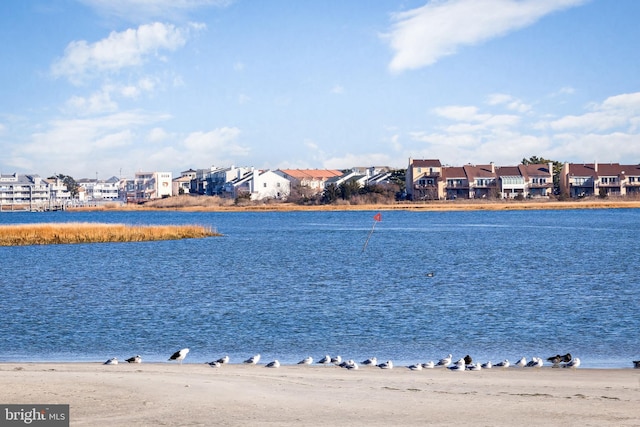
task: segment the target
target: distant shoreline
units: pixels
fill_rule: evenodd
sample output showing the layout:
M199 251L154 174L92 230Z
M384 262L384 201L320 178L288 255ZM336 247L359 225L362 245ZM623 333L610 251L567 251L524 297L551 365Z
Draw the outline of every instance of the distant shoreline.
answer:
M501 211L524 210L559 210L582 209L635 209L640 208L640 200L585 199L581 200L560 201L550 200L546 201L480 200L412 202L399 202L391 204L357 204L301 205L293 203L279 202L240 205L230 204L212 204L210 196L180 196L180 197L147 202L143 205L130 204L121 206L113 205L68 208L70 212L87 211L139 211L151 210L158 211L217 212L282 212L305 211L415 211Z

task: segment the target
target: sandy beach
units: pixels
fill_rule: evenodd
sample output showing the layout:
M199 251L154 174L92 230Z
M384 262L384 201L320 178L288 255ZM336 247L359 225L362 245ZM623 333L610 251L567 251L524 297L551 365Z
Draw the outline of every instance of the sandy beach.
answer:
M0 367L0 403L70 404L70 426L83 426L278 425L321 425L325 426L352 425L402 426L411 425L500 426L640 426L640 369L587 369L517 368L454 372L442 368L413 371L401 366L389 371L367 366L351 371L333 366L284 366L271 370L261 365L226 365L216 369L204 364L153 363L106 365L99 363L2 363Z

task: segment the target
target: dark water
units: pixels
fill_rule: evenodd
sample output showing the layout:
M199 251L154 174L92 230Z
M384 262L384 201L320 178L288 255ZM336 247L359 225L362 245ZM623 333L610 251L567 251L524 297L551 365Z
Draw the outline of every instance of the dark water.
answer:
M640 247L640 209L491 212L384 212L363 253L364 244L372 228L374 212L211 213L150 212L70 213L0 213L0 223L72 221L111 222L134 224L201 224L214 226L225 237L159 242L15 247L0 247L2 270L0 292L0 361L99 361L141 354L146 361L163 361L178 348L189 347L192 351L185 362L205 362L229 353L232 364L260 352L264 360L279 358L282 363L294 363L310 354L317 360L326 353L360 360L372 356L401 363L426 362L453 352L455 359L468 354L481 361L570 353L581 358L583 367L631 367L631 361L640 358Z

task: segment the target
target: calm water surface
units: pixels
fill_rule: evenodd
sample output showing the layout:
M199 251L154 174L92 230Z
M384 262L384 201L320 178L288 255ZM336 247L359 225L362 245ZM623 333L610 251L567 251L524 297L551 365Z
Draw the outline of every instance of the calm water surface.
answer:
M486 212L382 212L382 222L377 223L364 253L362 249L372 228L374 212L207 213L160 212L0 213L0 223L91 221L136 224L200 224L215 227L225 237L159 242L13 247L1 247L0 328L0 361L99 361L141 354L146 361L164 361L176 349L188 346L192 351L185 362L204 362L229 354L233 364L259 352L265 361L275 358L291 364L310 354L317 360L326 353L360 360L372 356L401 363L426 362L453 352L455 359L470 353L478 361L526 358L569 352L581 358L584 367L631 367L631 361L640 358L639 331L640 252L636 244L640 231L640 209L601 210Z

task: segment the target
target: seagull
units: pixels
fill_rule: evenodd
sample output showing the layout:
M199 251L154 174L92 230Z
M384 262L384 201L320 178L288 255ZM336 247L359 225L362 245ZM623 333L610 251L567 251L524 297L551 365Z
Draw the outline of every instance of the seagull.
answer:
M377 365L376 366L382 369L392 369L393 367L393 362L390 360L386 361Z
M320 359L317 363L322 364L327 364L331 363L331 359L330 355L325 355L324 357Z
M530 361L526 364L526 367L530 367L539 368L543 366L544 362L543 362L542 358L534 357L532 357Z
M280 363L277 359L271 362L266 365L267 368L278 368L280 367Z
M491 361L489 361L485 363L480 366L484 369L491 369L492 367L493 366Z
M523 357L515 363L515 366L519 367L523 368L522 367L526 366L527 362L525 357Z
M299 362L297 363L299 364L308 365L312 364L313 360L313 359L310 355Z
M258 354L251 356L251 357L243 362L245 364L254 364L254 365L258 363L260 359L260 354Z
M450 365L451 363L452 358L452 354L449 354L448 356L444 358L439 360L436 365L437 366L444 366L446 367Z
M632 361L633 365L634 363L634 368L639 369L640 369L640 360L636 360L638 361Z
M141 363L142 360L140 355L136 355L136 356L126 359L126 362L131 363Z
M553 367L556 367L562 362L566 363L571 361L572 357L570 353L566 353L568 354L562 355L558 354L554 356L547 358L547 361L551 362L553 365Z
M349 370L356 370L359 368L357 363L353 360L351 359L347 361L344 367Z
M494 365L497 367L508 368L510 365L510 361L509 363L508 359L505 359L505 360Z
M433 272L428 272L427 274L426 272L426 277L432 278L433 276L434 278L435 273Z
M340 355L338 355L336 356L331 358L330 362L336 365L340 365L338 364L342 363L342 359Z
M226 355L225 356L217 360L218 363L223 364L227 364L229 361L229 357L230 356Z
M171 355L171 357L167 360L171 361L172 360L176 360L180 361L180 365L182 362L186 357L189 352L189 348L184 348L180 350Z
M370 365L374 366L377 365L377 359L376 357L372 357L372 358L367 359L361 362L362 365Z
M464 371L466 370L466 366L464 362L464 359L459 359L453 366L449 366L448 369L452 371Z
M211 362L207 362L207 364L213 368L219 368L223 365L217 361L213 361Z
M113 357L115 358L108 359L105 363L104 361L104 365L116 365L118 364L118 360L117 357Z
M580 359L578 358L573 358L573 359L563 365L562 364L563 368L571 368L575 369L579 367L581 363Z
M480 363L479 362L474 364L472 363L467 365L467 370L474 371L478 371L482 369L482 367Z
M425 369L433 369L435 365L433 361L429 361L427 362L422 364L422 367Z
M422 364L418 363L417 364L413 364L407 367L411 370L422 370L423 368Z

